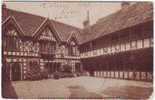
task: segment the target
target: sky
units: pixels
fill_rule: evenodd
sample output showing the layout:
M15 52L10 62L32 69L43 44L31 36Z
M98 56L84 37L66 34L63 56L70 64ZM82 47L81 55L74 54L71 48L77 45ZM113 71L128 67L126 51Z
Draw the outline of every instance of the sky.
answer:
M53 19L62 22L66 24L72 25L81 28L83 28L83 21L86 20L87 16L87 12L89 11L89 13L90 25L95 24L97 20L104 17L117 11L121 8L120 4L122 3L118 2L5 2L5 3L8 9L9 8L16 10L30 13L46 17L48 17L51 19Z

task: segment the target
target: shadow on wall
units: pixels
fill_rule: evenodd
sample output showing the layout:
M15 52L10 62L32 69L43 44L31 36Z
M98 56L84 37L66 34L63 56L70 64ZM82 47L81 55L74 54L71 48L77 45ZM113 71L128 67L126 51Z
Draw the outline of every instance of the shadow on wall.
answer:
M12 81L2 81L2 97L5 98L14 98L12 99L18 98L14 88L11 82Z
M2 92L2 97L5 98L15 98L13 99L18 98L14 88L11 81L10 82L9 77L7 73L6 74L6 69L3 68L7 68L6 67L2 67L2 85L1 83L2 88L1 86Z

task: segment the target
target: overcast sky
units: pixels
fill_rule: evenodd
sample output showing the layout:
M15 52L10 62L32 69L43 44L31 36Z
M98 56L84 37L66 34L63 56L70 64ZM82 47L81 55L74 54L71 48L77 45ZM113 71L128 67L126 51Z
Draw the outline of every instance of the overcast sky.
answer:
M90 24L94 24L99 18L102 18L106 16L119 10L120 8L120 2L5 2L6 6L9 8L25 12L30 12L28 13L36 14L42 16L49 17L52 19L56 19L54 20L60 21L64 23L68 24L81 28L83 27L83 22L86 18L87 14L87 11L89 11L90 20Z

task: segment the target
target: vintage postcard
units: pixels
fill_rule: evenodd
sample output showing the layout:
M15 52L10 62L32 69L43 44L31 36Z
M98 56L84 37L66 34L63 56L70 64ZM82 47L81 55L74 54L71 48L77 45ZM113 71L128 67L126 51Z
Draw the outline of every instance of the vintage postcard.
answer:
M62 2L54 1L3 1L1 5L2 13L2 20L1 24L2 28L1 38L2 46L2 98L35 99L124 99L131 99L142 100L151 98L153 90L153 2L141 2L132 1L113 2L115 1L108 2L104 1L100 2L76 1L60 1Z

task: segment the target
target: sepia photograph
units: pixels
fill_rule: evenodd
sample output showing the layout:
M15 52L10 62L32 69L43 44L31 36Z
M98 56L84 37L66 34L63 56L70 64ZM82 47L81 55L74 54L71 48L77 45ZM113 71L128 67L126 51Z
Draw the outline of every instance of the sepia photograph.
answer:
M24 1L20 0L16 1L12 0L8 1L4 0L1 4L1 49L2 64L1 71L1 81L2 98L5 99L112 99L110 100L118 99L124 100L128 99L135 100L147 100L153 97L153 21L153 2L149 1L80 1Z

